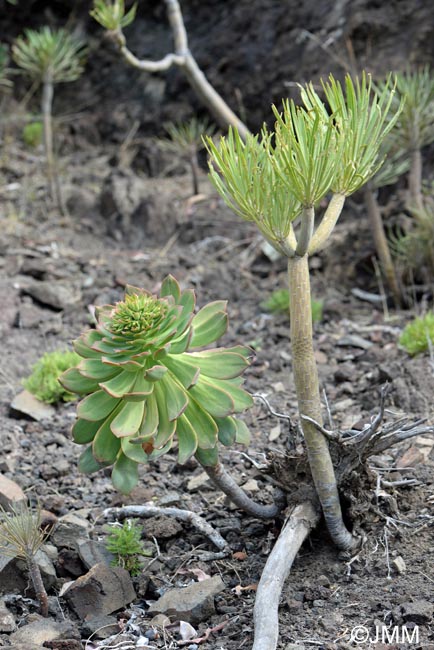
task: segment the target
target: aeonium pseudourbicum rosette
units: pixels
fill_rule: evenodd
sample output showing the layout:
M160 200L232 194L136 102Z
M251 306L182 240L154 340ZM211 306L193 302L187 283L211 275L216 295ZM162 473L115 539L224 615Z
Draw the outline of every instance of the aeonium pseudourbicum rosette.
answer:
M75 442L88 445L79 462L80 471L91 473L103 467L113 465L112 476L114 487L127 494L138 482L138 465L157 458L169 450L177 439L179 463L184 463L194 454L203 465L213 466L218 463L218 443L228 446L236 442L248 444L249 432L244 422L233 416L252 406L253 399L242 387L243 380L240 376L249 364L250 349L242 346L226 348L202 349L220 338L226 332L228 321L226 300L211 302L194 314L196 300L193 290L181 291L178 282L170 275L163 281L159 296L128 285L123 302L98 308L96 329L89 330L74 342L74 349L83 359L78 366L65 372L59 380L66 389L84 396L77 406L77 418L72 431Z

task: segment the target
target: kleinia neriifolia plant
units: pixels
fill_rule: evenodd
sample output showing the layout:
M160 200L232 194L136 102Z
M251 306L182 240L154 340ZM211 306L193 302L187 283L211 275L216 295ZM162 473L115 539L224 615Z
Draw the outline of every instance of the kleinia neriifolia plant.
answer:
M12 55L17 65L36 83L42 86L41 110L43 118L44 143L47 168L48 182L52 200L56 199L61 208L61 199L55 167L53 139L52 112L54 85L60 82L72 82L79 78L84 69L84 61L86 50L83 40L69 33L65 29L52 30L48 25L37 30L26 30L24 35L17 38L12 48Z
M72 432L76 443L88 445L79 462L80 469L87 473L112 465L112 480L116 488L125 493L129 493L138 481L138 464L145 464L169 451L177 441L178 461L183 464L194 455L218 484L228 492L239 492L224 471L219 461L218 444L248 443L249 433L245 423L235 416L254 404L252 398L242 387L241 375L249 363L250 350L242 346L224 348L202 349L214 342L225 333L228 321L225 301L211 302L195 313L195 296L192 290L181 291L179 284L169 275L162 283L159 297L142 289L127 286L124 301L98 308L96 329L88 331L74 343L74 349L83 359L76 368L68 370L59 380L66 389L84 396L77 409L78 418ZM274 506L264 506L266 515ZM243 504L245 495L241 494L238 500Z
M308 257L324 248L340 215L346 198L365 184L381 167L380 145L396 121L400 106L390 119L390 112L394 91L389 82L380 93L373 89L370 77L364 74L354 81L348 75L343 86L331 76L322 84L327 106L310 83L301 89L302 106L296 106L293 101L284 101L282 113L273 108L276 120L274 133L264 127L260 135L247 135L244 143L236 130L232 130L216 145L211 139L207 140L210 157L210 172L213 183L227 204L244 219L255 223L272 246L288 258L288 287L291 298L290 311L290 328L292 352L292 365L300 415L312 476L330 534L337 545L344 549L354 549L360 543L347 529L343 521L336 479L327 439L322 432L322 411L317 370L312 339L312 319ZM328 196L332 195L322 219L315 226L315 207Z

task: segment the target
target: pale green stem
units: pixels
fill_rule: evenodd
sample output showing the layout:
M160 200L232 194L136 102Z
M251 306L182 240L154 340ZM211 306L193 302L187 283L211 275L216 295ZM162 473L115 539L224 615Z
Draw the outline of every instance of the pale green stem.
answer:
M322 425L322 417L318 375L313 346L310 283L308 263L308 255L301 257L295 257L288 260L288 279L290 300L290 324L293 372L300 415L307 416ZM358 542L346 528L343 521L336 479L327 441L323 434L319 432L313 423L302 418L302 425L312 476L319 499L321 503L326 523L331 536L338 547L347 550L356 548Z
M381 267L389 287L393 295L395 304L398 308L402 303L402 298L388 242L385 232L380 210L373 188L370 183L367 183L364 189L364 196L371 228L377 253L380 261Z
M55 200L54 164L53 142L52 121L53 84L52 76L49 70L44 76L42 92L42 106L44 143L47 171L47 177L51 199Z
M308 251L309 255L315 254L324 248L329 237L334 228L341 213L346 198L344 194L336 193L332 197L328 206L318 227L312 237Z
M306 254L313 235L314 223L315 214L313 205L308 207L304 207L301 217L301 223L297 247L295 252L297 256L302 257Z
M422 181L422 157L420 148L415 148L411 153L411 164L408 181L409 183L409 191L411 206L409 207L414 207L418 210L423 210Z

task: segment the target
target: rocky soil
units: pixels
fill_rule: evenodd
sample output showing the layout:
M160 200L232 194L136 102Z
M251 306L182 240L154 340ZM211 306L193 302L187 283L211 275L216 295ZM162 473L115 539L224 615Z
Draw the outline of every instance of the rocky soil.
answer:
M155 145L156 120L188 117L197 103L175 72L164 78L145 78L124 69L106 44L98 51L99 36L86 18L85 3L75 3L76 18L89 30L94 50L87 75L74 89L65 87L57 96L59 168L66 215L53 208L46 194L42 151L25 148L20 137L25 110L37 110L36 97L24 111L19 101L24 82L18 80L15 95L3 99L3 114L15 117L1 122L0 201L0 286L2 358L0 373L0 503L4 508L25 497L40 504L51 532L37 558L49 596L49 617L43 620L23 561L0 552L0 645L17 650L120 648L214 648L232 650L252 647L252 609L256 586L282 521L262 522L242 514L215 491L194 461L179 467L171 454L143 469L141 483L127 499L116 493L104 471L89 478L76 472L80 449L69 437L75 410L74 403L47 408L23 395L21 381L44 352L65 347L91 324L95 306L120 300L127 282L154 291L168 272L197 292L199 306L213 299L229 299L230 326L222 344L244 343L255 351L255 361L246 373L247 389L266 398L274 415L259 396L245 418L253 433L250 448L225 451L225 465L252 496L265 503L273 497L273 469L302 450L296 415L287 314L269 315L260 304L277 288L285 287L285 261L267 258L255 229L226 210L203 174L199 199L191 200L191 183L181 161L169 159ZM347 492L344 505L352 524L367 537L362 552L350 560L335 551L322 525L313 533L297 559L281 600L279 650L357 647L351 634L355 626L364 626L373 640L360 647L425 649L434 643L433 610L434 437L422 436L374 458L354 493ZM407 61L433 61L430 3L319 3L224 2L185 1L186 21L202 65L233 105L246 108L252 129L266 118L265 106L294 90L287 82L302 81L340 67L311 37L301 38L303 28L311 32L335 54L346 57L345 38L350 39L358 59L380 70ZM345 429L367 421L377 412L381 385L392 384L385 418L427 418L433 424L434 368L429 355L411 358L397 346L399 332L421 305L433 302L430 289L417 293L413 311L399 312L359 298L356 289L376 294L380 292L372 267L373 248L362 204L350 200L328 251L312 259L313 295L324 301L323 320L314 327L319 375L335 427ZM141 574L133 578L121 567L113 567L107 548L106 508L150 502L162 508L173 506L200 514L230 544L231 554L220 559L213 541L190 524L165 515L141 520L146 551ZM164 54L168 35L162 11L152 3L143 2L131 42L142 56ZM70 13L66 3L20 2L22 13L10 5L2 27L7 41L30 19L37 25L49 18L60 24ZM390 639L382 630L384 625L399 626L400 636ZM410 645L401 630L419 634ZM211 21L217 38L208 38ZM127 138L136 120L135 137Z

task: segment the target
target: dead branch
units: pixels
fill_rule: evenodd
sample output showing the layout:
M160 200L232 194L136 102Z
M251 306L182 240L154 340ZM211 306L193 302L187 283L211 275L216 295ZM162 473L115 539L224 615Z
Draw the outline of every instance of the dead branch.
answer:
M258 585L254 609L254 620L255 634L253 650L275 650L278 639L278 606L283 585L289 573L295 558L303 542L319 520L320 514L319 507L315 508L311 502L304 502L296 507L281 532L268 558Z
M120 28L110 33L118 47L123 58L128 64L140 70L152 73L168 70L173 65L178 66L185 75L189 83L199 98L212 114L221 127L226 128L230 125L237 129L241 137L245 139L249 131L245 125L229 107L223 99L206 78L189 49L188 39L180 6L178 0L165 0L174 42L174 52L166 55L161 60L155 61L137 58L127 47L125 36Z
M201 533L205 535L219 550L228 554L231 552L227 542L212 526L196 513L178 508L172 507L160 507L149 504L139 505L126 506L119 508L108 508L104 510L103 515L106 519L113 516L120 520L130 517L148 518L155 516L165 516L174 517L192 525Z

